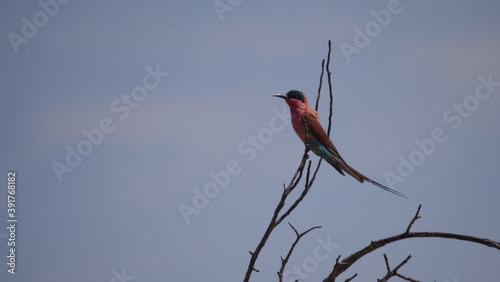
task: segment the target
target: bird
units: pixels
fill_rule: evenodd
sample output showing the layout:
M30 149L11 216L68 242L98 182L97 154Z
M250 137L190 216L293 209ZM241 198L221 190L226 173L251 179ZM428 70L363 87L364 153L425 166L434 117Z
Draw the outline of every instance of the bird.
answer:
M309 150L313 151L317 155L325 160L343 176L347 173L357 180L362 183L365 181L372 183L376 186L401 197L406 198L404 194L383 185L367 177L350 166L346 162L341 156L321 125L319 121L319 112L309 106L306 95L302 92L297 90L291 90L284 94L275 94L272 96L284 98L290 109L292 125L296 133Z

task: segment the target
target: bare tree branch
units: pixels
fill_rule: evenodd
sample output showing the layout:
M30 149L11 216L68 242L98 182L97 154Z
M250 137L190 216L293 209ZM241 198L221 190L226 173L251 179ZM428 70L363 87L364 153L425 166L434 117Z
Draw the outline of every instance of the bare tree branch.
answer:
M291 228L292 228L296 235L296 238L289 251L287 255L284 259L282 258L281 257L282 264L280 269L277 273L279 278L279 281L282 282L283 280L283 275L285 267L295 247L298 243L301 238L309 232L315 229L320 228L322 227L320 226L315 226L300 234L298 232L293 226L292 224L288 223Z
M412 226L415 222L417 220L422 217L419 216L419 215L421 208L421 203L418 207L417 211L414 217L411 221L407 228L405 233L409 233Z
M296 208L298 204L302 201L309 191L310 187L310 185L308 185L306 180L306 181L303 192L301 193L300 197L296 199L296 200L283 214L277 221L276 219L276 224L278 224L280 223ZM311 163L311 161L310 160L307 167L306 178L307 179L308 179L309 178Z
M331 79L331 73L329 68L330 62L331 46L331 42L329 39L328 44L328 51L326 68L327 72L328 83L329 87L330 103L329 115L328 122L329 120L328 126L327 135L330 136L331 126L332 121L332 117L333 111L332 112L333 102L333 95Z
M321 69L320 79L319 82L318 93L316 101L315 110L317 111L318 109L320 96L322 85L322 80L324 71L324 67L325 59L322 60Z
M410 238L440 238L453 239L472 242L480 244L500 250L500 243L486 238L479 238L471 236L451 233L435 232L410 232L408 227L405 232L394 236L371 242L369 245L357 252L352 254L341 261L340 263L338 258L332 271L327 278L324 279L323 282L334 282L337 277L355 263L358 259L371 252L388 244L398 241ZM409 228L419 217L420 205L415 216L413 218L409 225Z
M390 278L395 276L400 277L405 277L402 279L406 279L407 277L401 275L397 272L402 266L408 262L411 257L411 255L410 255L402 262L395 268L392 270L391 271L387 256L386 254L383 254L386 265L387 271L387 275L380 279L377 279L378 282L387 282ZM408 281L418 281L413 279L411 280Z
M261 251L270 235L274 229L279 223L277 223L277 219L281 210L284 207L286 198L290 193L298 184L302 176L305 165L307 159L307 155L308 149L306 148L302 158L301 162L288 186L283 190L282 195L278 204L274 212L271 220L262 238L256 248L254 252L250 252L251 258L245 275L244 282L248 282L253 271L256 271L255 263Z

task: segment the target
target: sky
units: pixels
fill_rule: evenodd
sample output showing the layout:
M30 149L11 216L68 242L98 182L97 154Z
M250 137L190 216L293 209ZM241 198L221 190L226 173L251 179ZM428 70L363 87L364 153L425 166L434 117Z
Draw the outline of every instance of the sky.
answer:
M409 0L351 1L245 1L241 0L191 1L90 1L42 0L38 1L3 1L0 5L0 85L0 121L3 134L0 140L0 237L0 281L242 281L250 259L278 203L284 183L288 183L299 164L304 147L292 128L286 103L271 96L297 88L315 102L323 58L328 54L328 39L332 41L331 63L333 100L332 140L345 160L363 174L406 195L409 199L399 198L372 185L342 176L324 162L313 187L299 207L273 232L258 259L251 281L276 281L281 261L296 238L287 221L301 232L320 225L301 239L288 264L285 281L322 281L330 272L337 256L348 256L376 240L404 232L421 203L421 216L411 230L458 233L500 241L500 188L497 183L500 135L500 4L496 1L413 1ZM373 281L386 275L383 253L394 267L411 253L412 257L399 273L423 281L499 281L500 252L482 245L446 239L409 239L389 245L362 258L339 278L343 281L357 272L356 281ZM328 122L328 94L324 83L319 110L324 127ZM15 210L15 222L8 222L8 195ZM8 186L9 172L15 173L14 185ZM291 195L297 198L303 186ZM319 158L309 154L314 164Z

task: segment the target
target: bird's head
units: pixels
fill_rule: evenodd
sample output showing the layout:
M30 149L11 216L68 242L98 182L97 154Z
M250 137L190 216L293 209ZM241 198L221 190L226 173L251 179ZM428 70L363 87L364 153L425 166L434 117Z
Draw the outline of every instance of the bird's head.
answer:
M291 90L284 94L275 94L272 96L283 98L291 108L295 107L296 108L303 108L306 104L307 106L307 99L303 92L296 90Z

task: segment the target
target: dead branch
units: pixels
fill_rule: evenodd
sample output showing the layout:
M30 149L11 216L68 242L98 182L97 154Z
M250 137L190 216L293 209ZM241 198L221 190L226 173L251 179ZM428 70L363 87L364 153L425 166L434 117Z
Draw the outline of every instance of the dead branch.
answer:
M334 282L337 277L354 264L357 260L371 252L388 244L398 241L410 238L440 238L453 239L472 242L480 244L500 250L500 243L486 238L479 238L471 236L451 233L435 232L410 232L410 229L415 221L420 218L419 214L421 206L420 204L417 212L411 221L406 231L398 235L371 242L369 245L357 252L352 254L341 261L340 263L338 258L332 271L327 278L324 279L323 282Z
M324 66L325 60L324 58L322 61L321 67L321 71L319 83L317 99L316 100L315 110L318 111L319 102L322 85L322 82L324 70Z
M396 276L409 281L414 281L419 282L419 281L409 278L398 273L398 271L402 266L408 262L411 257L411 255L410 255L402 262L395 268L392 271L389 264L388 259L386 254L383 254L386 265L387 270L387 274L382 278L381 279L377 279L378 282L386 282L392 277Z
M415 222L417 220L420 218L419 213L420 213L421 205L422 204L420 204L414 217L411 221L407 228L405 233L409 233L412 226Z
M263 236L255 250L256 251L250 252L251 258L245 275L244 282L248 282L250 278L251 274L256 268L255 263L261 251L270 235L274 229L279 223L277 223L277 219L281 210L284 207L286 198L290 193L298 184L302 176L303 172L306 163L308 150L307 147L304 153L300 164L288 186L283 190L282 195L278 204L274 212L271 220Z
M330 136L331 126L332 121L332 117L333 111L332 112L333 102L333 95L331 79L331 73L329 67L330 63L331 45L331 40L329 40L328 43L328 51L326 68L327 72L328 83L329 87L330 103L329 115L328 119L329 123L328 124L327 135Z
M283 280L283 276L284 270L289 259L295 247L298 243L301 238L309 232L315 229L320 228L322 227L320 226L316 226L309 229L304 232L299 234L297 230L294 228L292 224L288 223L291 228L292 228L296 235L296 239L295 239L294 243L292 243L291 247L286 257L285 258L281 257L282 264L280 269L277 273L279 278L279 281L282 282Z

